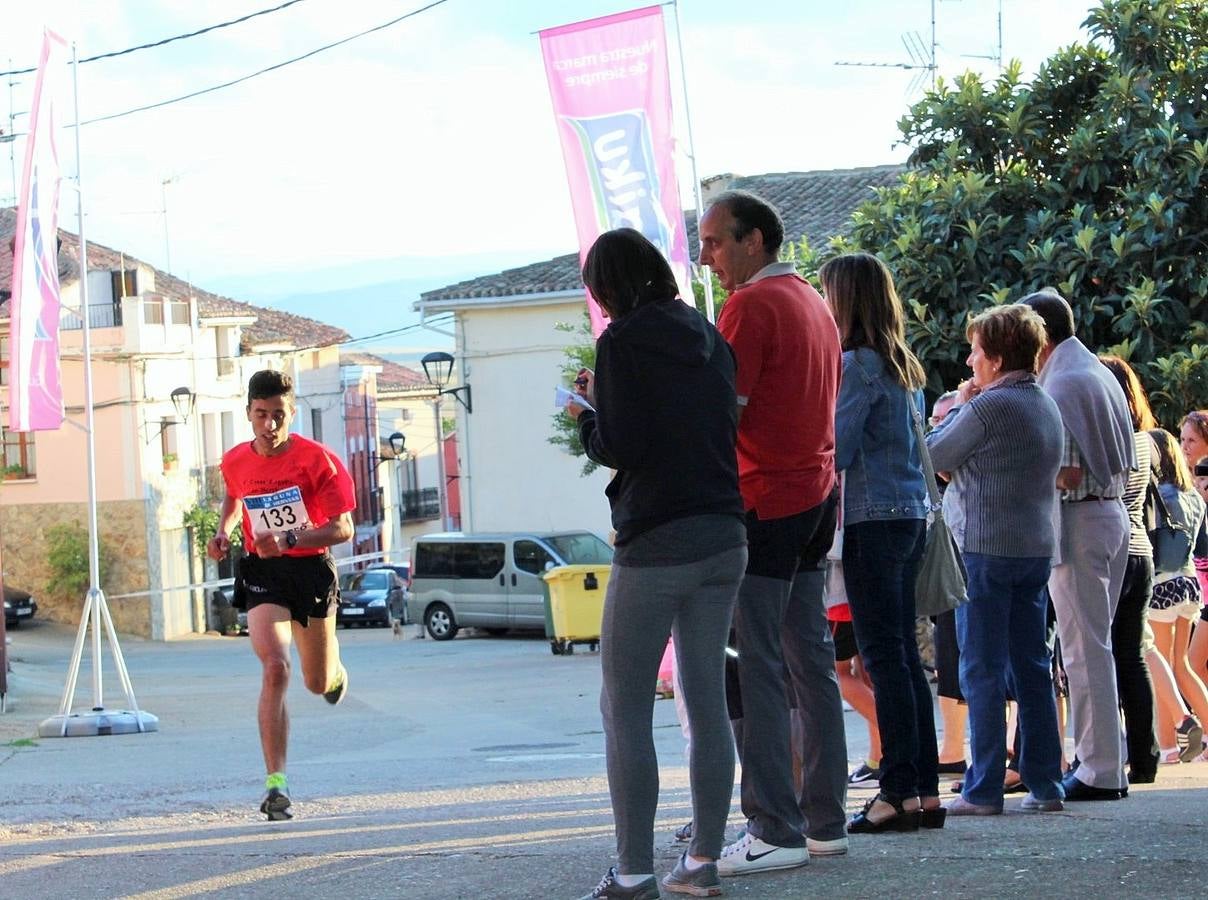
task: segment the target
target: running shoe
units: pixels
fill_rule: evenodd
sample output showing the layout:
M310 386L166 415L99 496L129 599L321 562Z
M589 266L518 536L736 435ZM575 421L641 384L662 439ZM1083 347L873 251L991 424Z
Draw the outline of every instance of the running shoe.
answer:
M724 877L742 875L765 871L793 868L805 865L809 862L807 847L781 847L769 844L745 832L737 841L724 847L716 865L718 874Z
M287 789L274 787L267 791L266 795L260 807L260 811L266 815L269 821L279 821L291 819L292 815L288 810L291 804Z
M825 857L846 855L850 846L846 836L833 839L819 839L807 838L806 844L810 857Z
M349 677L345 667L342 664L337 683L323 694L325 700L333 706L341 703L347 694L349 682Z
M871 767L866 763L862 763L859 767L850 773L848 780L849 785L879 784L882 773L879 767L875 768Z
M611 867L593 891L579 900L603 900L603 898L617 898L617 900L658 900L661 896L656 878L652 876L632 887L624 887L617 882L617 873L615 867Z
M717 865L713 863L705 863L694 869L689 870L686 866L686 855L681 855L672 871L662 879L662 886L671 892L688 894L700 897L712 897L721 895L723 891L718 875Z
M1176 743L1180 752L1179 757L1182 762L1190 762L1204 750L1203 736L1203 730L1198 720L1193 715L1187 715L1176 730Z

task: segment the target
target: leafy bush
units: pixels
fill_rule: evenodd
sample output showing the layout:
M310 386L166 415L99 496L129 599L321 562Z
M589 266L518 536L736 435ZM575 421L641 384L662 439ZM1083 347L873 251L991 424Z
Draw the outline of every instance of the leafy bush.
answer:
M185 528L192 529L197 555L205 557L208 541L216 535L220 520L220 515L217 509L199 503L185 512L182 518L182 524ZM237 524L230 535L230 540L234 546L242 543L241 524Z
M51 574L48 586L50 593L67 596L82 596L90 587L89 534L83 527L76 523L54 525L46 531L47 559ZM109 568L109 559L103 544L99 548L99 566L102 585L106 581Z

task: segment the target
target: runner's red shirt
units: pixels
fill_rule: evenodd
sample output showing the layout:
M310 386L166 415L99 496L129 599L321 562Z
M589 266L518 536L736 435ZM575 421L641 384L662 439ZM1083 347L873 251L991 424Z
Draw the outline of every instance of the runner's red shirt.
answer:
M323 445L299 435L291 435L288 447L282 453L269 457L256 454L250 441L234 447L223 456L221 469L229 495L242 501L242 526L246 544L250 547L252 538L267 532L298 531L321 527L334 518L356 508L354 484L343 463ZM282 550L284 555L297 557L322 555L324 548L298 548Z

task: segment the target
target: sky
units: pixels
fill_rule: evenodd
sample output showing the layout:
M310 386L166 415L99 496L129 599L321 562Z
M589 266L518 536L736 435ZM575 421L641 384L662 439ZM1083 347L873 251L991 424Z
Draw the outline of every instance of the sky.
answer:
M416 321L410 305L419 291L577 250L576 234L536 31L643 5L619 0L447 0L388 28L226 89L81 129L81 171L89 239L126 252L214 292L262 305L277 305L343 327L356 337ZM897 144L897 121L922 93L911 83L922 70L840 66L836 62L912 63L908 40L928 48L935 9L938 72L947 80L970 68L995 77L1000 7L1003 56L1020 59L1027 74L1059 47L1087 38L1079 28L1093 0L770 0L746 5L727 0L680 0L683 78L674 7L664 6L676 114L681 197L693 196L685 108L689 110L698 176L856 167L904 161L910 149ZM230 81L417 10L431 0L302 0L285 9L207 34L79 67L79 113L85 122ZM284 0L213 0L203 5L144 0L0 0L0 69L34 65L45 26L75 42L81 58L157 41L278 5ZM0 131L19 134L27 123L33 76L5 76L0 84ZM0 144L0 204L11 204L24 153L24 139ZM64 172L75 175L74 136L66 132L60 142ZM76 231L74 194L65 190L61 226ZM411 334L384 349L415 349L427 338ZM398 290L367 292L359 303L356 288L387 283Z

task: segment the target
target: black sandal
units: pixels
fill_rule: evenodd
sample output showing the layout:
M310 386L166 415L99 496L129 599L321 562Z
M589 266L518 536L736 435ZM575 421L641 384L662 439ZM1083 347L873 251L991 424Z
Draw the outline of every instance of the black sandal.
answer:
M854 816L846 828L850 834L874 834L888 832L916 832L920 826L920 810L905 811L901 800L896 800L879 793L867 801L862 811ZM868 814L878 799L894 808L894 814L878 823L868 819Z
M933 808L921 808L919 812L919 824L921 828L936 829L943 829L947 813L947 809L942 806Z

